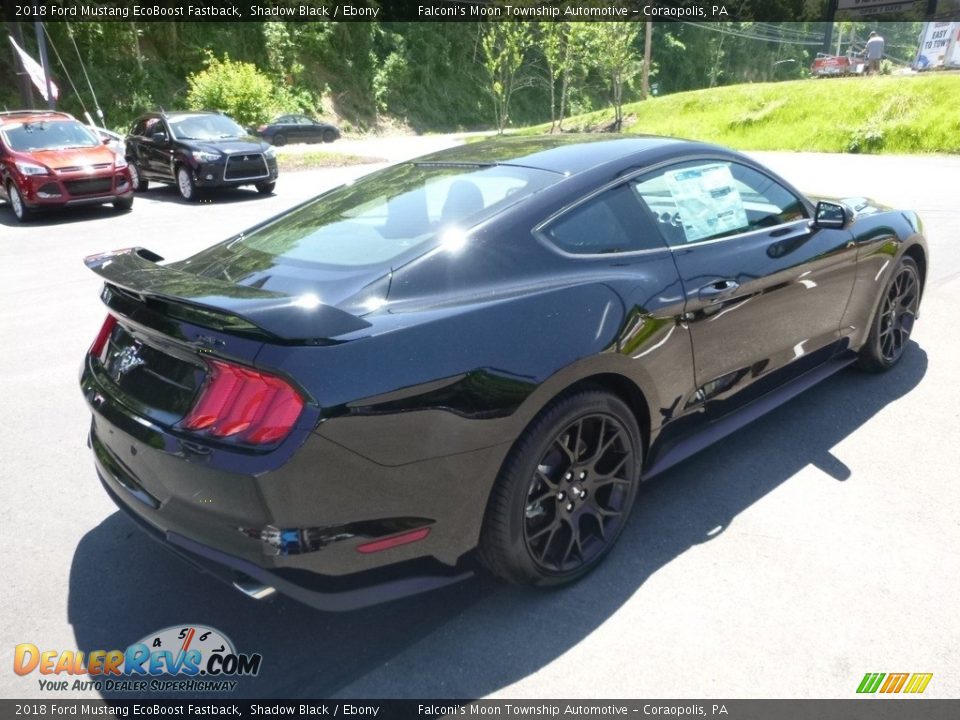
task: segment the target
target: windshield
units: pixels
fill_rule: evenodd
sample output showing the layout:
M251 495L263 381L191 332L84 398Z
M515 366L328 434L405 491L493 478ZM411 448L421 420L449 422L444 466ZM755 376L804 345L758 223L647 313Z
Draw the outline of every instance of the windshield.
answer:
M11 123L3 126L2 131L6 143L11 150L21 152L48 150L59 150L71 148L87 148L99 146L101 141L79 122L70 120L43 120L38 122Z
M225 116L213 114L199 114L184 116L168 120L171 130L175 138L185 140L212 140L241 137L247 135L246 131L232 120Z
M560 174L531 168L493 165L424 163L391 167L336 189L239 239L215 246L191 259L192 271L205 274L208 270L237 283L263 273L272 274L281 265L301 268L374 266L388 263L396 267L426 251L451 234L461 233L481 220L564 178Z

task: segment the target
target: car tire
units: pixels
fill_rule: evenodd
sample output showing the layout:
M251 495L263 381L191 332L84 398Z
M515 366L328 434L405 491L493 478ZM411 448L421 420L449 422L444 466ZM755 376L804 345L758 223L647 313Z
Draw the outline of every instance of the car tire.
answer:
M134 200L133 196L123 198L117 198L112 202L113 208L119 212L126 212L131 210Z
M128 171L130 175L133 189L138 192L143 192L148 189L149 183L146 179L144 179L138 167L134 161L130 160L128 163Z
M281 133L274 135L272 143L275 146L282 146L287 144L287 139L285 135Z
M276 182L265 182L263 183L257 183L255 186L258 193L265 195L269 195L273 193L275 188Z
M322 139L324 143L333 143L336 139L336 133L330 129L325 129L322 134Z
M891 275L882 293L880 303L867 340L859 353L857 368L869 372L884 372L898 363L906 349L918 309L922 286L918 266L912 258L906 256L901 258Z
M15 184L12 181L8 183L8 194L9 202L16 218L20 223L29 222L33 217L34 213L24 202L20 193Z
M492 574L518 585L556 586L575 581L593 569L613 546L625 526L636 495L642 461L642 442L636 420L629 407L621 399L599 389L579 391L556 399L534 419L513 446L501 470L487 506L478 549L478 559Z
M176 170L177 187L182 199L188 202L195 201L197 194L197 190L195 182L191 172L185 165L179 165Z

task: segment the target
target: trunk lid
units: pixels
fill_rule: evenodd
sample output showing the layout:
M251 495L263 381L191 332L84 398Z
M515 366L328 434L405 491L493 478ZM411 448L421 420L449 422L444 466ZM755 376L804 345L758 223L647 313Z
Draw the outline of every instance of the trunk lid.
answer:
M357 316L321 301L318 295L305 292L295 294L212 278L182 269L160 265L161 256L139 247L87 257L84 264L106 281L108 288L119 289L130 301L142 303L163 314L213 329L283 342L314 344L369 327L369 323ZM367 285L368 278L364 278L362 284Z

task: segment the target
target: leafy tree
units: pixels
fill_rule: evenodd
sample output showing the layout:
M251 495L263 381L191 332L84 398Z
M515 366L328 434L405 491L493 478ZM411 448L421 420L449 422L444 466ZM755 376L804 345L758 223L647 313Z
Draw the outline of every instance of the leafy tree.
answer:
M486 26L481 42L484 66L489 76L489 91L493 99L495 122L498 134L502 134L510 119L510 106L513 95L517 90L530 84L528 79L520 78L518 74L523 64L525 53L531 39L531 25L522 22L491 21Z
M593 54L595 65L605 78L608 85L611 100L615 113L614 128L619 132L622 126L623 89L642 68L642 60L640 60L635 46L639 28L638 23L628 22L599 22L591 24L595 49Z

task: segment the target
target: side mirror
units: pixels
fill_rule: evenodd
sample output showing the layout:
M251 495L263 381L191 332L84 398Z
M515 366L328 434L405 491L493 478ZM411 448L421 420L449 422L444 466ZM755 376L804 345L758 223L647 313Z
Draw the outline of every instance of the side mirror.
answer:
M814 227L824 229L822 228L842 229L851 221L851 213L849 209L842 204L824 201L817 202L815 212Z
M168 140L166 133L162 132L156 132L151 135L152 141L158 144L167 144Z

